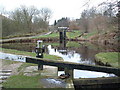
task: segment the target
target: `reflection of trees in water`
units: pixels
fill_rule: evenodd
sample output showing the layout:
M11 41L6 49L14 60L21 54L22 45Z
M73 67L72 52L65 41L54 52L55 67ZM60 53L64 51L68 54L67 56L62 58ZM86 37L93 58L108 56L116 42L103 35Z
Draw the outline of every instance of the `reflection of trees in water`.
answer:
M109 46L111 45L107 46L109 45L104 46L98 45L94 45L93 48L89 48L91 47L84 45L86 44L81 44L79 48L70 48L71 50L75 50L77 54L78 53L79 53L81 57L82 62L83 61L87 61L92 60L94 63L95 57L95 55L100 52L107 52L112 51L116 51L114 46Z
M33 52L36 46L36 44L30 43L12 43L8 44L3 44L2 47L5 48L10 49L14 49L18 50L23 51Z
M88 56L89 52L88 47L85 46L81 48L84 50L80 50L81 52L81 60L84 61L88 59Z
M119 48L118 50L118 45L113 44L101 45L98 43L93 43L94 45L98 47L98 50L99 48L101 52L118 52Z
M99 51L99 49L95 50L91 49L84 45L80 46L82 47L76 48L70 48L70 50L75 50L77 54L78 52L80 55L81 61L90 61L90 59L93 63L95 59L94 57L96 53L97 54Z
M95 58L95 55L100 52L105 52L110 50L110 49L106 47L107 48L104 48L99 45L94 45L91 49L90 47L85 45L86 44L80 44L80 47L67 47L65 46L64 48L64 44L60 44L60 46L59 47L55 46L57 47L52 46L54 47L52 48L56 48L58 50L66 50L64 49L69 50L68 53L65 54L68 55L69 59L70 58L74 56L74 53L79 53L80 55L81 61L89 61L94 62Z

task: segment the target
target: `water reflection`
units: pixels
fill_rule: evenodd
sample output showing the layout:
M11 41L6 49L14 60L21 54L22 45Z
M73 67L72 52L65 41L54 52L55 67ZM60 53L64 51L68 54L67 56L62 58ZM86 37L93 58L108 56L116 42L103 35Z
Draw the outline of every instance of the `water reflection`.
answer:
M8 43L10 44L6 43L8 44L2 44L2 47L8 49L14 49L22 51L33 52L34 52L36 45L37 47L36 43Z
M58 50L51 47L53 46L49 45L48 46L48 51L50 55L56 55L62 57L64 61L73 62L87 64L91 64L95 65L95 63L94 62L89 60L85 61L84 59L84 62L81 58L81 56L78 52L77 54L74 50L66 50L68 51L64 50ZM64 54L65 51L67 54Z
M69 50L65 51L63 49L63 52L67 52L67 54L64 54L59 51L59 50L52 48L52 47L50 44L48 47L49 54L52 55L56 55L62 57L64 61L73 62L84 64L89 64L96 65L94 64L96 63L91 60L90 60L86 59L88 60L83 60L80 54L75 52L76 51L71 50L67 51ZM84 70L79 70L75 69L74 72L74 78L90 78L103 77L107 77L116 76L114 74L110 74L99 72L90 71ZM58 74L59 75L64 73L64 71L59 71Z

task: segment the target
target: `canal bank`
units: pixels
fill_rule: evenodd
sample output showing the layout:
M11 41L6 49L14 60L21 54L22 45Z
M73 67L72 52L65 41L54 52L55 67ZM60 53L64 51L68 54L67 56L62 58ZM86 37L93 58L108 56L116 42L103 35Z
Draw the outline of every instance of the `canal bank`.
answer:
M99 53L95 55L96 61L97 62L99 62L105 65L107 65L113 67L120 68L120 61L119 60L120 52L102 52L100 53Z

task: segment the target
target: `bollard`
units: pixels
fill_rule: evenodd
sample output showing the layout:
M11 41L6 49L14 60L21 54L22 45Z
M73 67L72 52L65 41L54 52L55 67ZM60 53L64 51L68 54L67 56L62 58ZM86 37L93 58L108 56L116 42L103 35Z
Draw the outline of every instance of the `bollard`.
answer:
M44 41L38 40L37 42L37 46L35 50L36 53L36 57L39 58L43 58L44 47L42 46L42 42ZM38 64L38 70L43 70L43 65L39 63Z
M43 49L42 42L44 41L38 40L37 42L37 46L35 50L36 54L37 54L36 57L39 58L43 58Z

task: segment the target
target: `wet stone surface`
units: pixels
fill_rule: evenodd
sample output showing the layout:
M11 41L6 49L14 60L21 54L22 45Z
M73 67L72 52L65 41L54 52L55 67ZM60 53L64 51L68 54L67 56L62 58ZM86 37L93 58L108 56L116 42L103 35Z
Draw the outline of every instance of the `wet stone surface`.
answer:
M38 73L24 73L24 75L28 76L32 76L41 75Z
M40 75L40 73L38 71L38 66L29 66L28 68L27 66L23 72L24 72L24 75L29 76L33 76Z
M36 71L38 71L38 66L28 66L30 67L25 67L27 68L23 71L26 73L30 73Z
M66 86L66 82L64 80L51 78L47 78L45 79L41 79L40 81L44 87L45 88L65 88Z

